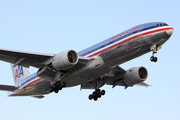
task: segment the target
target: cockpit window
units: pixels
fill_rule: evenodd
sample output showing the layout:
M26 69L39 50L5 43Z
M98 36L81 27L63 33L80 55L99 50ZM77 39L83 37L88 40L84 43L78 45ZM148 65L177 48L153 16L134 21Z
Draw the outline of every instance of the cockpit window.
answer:
M167 26L167 24L165 23L161 23L156 25L158 27L163 26Z

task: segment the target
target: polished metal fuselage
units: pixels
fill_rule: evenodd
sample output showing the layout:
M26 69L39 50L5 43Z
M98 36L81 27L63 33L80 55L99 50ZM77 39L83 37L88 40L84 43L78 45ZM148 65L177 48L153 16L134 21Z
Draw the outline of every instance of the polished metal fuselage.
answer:
M153 45L157 45L161 46L163 44L168 40L171 35L168 34L166 29L162 30L164 29L158 31L156 27L157 23L147 23L149 24L145 24L137 26L136 26L108 39L97 44L82 51L77 54L80 56L86 57L90 57L93 59L89 63L85 65L81 68L75 71L71 72L60 80L66 82L66 87L70 87L82 84L88 82L106 74L109 72L115 67L123 63L140 56L147 53L151 51L151 49L150 49ZM49 89L52 84L49 82L45 80L40 80L42 81L37 82L25 89L21 88L19 91L15 91L15 93L10 96L23 95L21 96L29 95L49 94ZM153 28L154 32L151 32ZM162 28L164 27L163 25Z

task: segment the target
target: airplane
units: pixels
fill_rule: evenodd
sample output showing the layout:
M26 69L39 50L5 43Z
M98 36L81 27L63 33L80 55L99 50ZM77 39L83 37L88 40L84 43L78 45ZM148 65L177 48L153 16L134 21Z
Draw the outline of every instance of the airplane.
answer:
M88 48L77 53L75 50L68 50L61 52L57 54L51 54L21 51L8 49L4 49L0 48L0 60L11 63L11 67L14 79L15 85L0 85L0 90L8 91L9 96L29 96L41 99L44 95L49 94L53 92L57 93L61 90L65 88L72 87L80 85L80 89L93 89L94 91L88 96L89 100L97 101L101 96L105 95L105 90L101 90L100 88L105 85L112 85L112 88L119 86L124 86L125 89L129 87L133 87L135 85L139 85L148 87L149 85L144 82L148 76L148 72L146 68L142 66L137 67L133 67L127 70L125 70L118 65L122 65L121 64L143 55L149 52L152 52L152 56L150 57L150 61L157 62L157 57L154 56L161 47L171 36L173 33L174 28L163 22L153 22L139 25L126 30L122 32ZM38 68L37 72L31 75L26 68L29 68L30 66Z

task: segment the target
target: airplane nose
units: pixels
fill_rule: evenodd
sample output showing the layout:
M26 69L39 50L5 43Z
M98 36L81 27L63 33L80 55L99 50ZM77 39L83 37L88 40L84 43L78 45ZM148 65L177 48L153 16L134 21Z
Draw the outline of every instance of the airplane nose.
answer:
M167 30L166 33L171 36L173 32L173 29L169 30Z

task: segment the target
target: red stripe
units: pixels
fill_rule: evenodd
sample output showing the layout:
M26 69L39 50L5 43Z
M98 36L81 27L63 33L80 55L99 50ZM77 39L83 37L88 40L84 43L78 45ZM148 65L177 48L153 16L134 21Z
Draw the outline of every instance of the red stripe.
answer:
M24 89L29 86L36 82L40 81L41 80L43 79L41 78L40 78L36 80L30 83L29 83L25 86L22 88Z
M127 39L123 41L113 45L98 52L88 56L88 57L92 57L106 51L107 50L108 50L117 46L131 40L139 37L139 36L143 36L157 32L159 32L167 30L173 30L173 28L171 27L167 28L164 28L151 31L137 35Z

